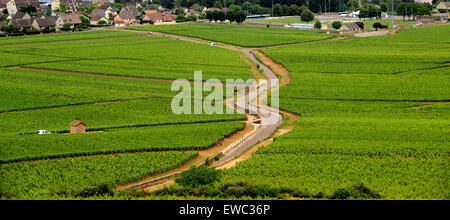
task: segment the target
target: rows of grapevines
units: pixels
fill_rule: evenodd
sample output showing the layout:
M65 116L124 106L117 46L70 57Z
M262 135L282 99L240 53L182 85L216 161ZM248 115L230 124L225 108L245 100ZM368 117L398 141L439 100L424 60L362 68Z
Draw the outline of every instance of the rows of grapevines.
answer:
M56 196L78 196L91 193L102 192L102 186L109 186L122 185L132 181L136 181L146 176L153 175L173 169L181 165L190 159L196 157L199 153L183 152L171 152L151 153L146 152L142 153L105 155L86 157L69 158L53 160L45 160L5 164L0 165L0 198L28 199L47 198Z
M292 82L280 90L280 108L296 113L302 116L293 131L275 139L274 144L258 150L254 157L225 172L224 180L232 182L241 181L259 184L270 184L299 190L308 195L323 195L329 198L339 189L348 188L360 183L379 193L383 199L449 199L448 173L450 149L449 144L449 105L450 94L448 88L450 84L446 64L449 60L448 45L444 43L450 39L450 25L402 30L397 35L372 38L356 39L269 49L264 50L278 62L286 66L291 72Z
M242 122L220 122L218 123L212 123L181 125L161 126L121 129L109 129L102 133L80 134L71 135L67 134L33 135L0 135L0 162L8 162L35 159L40 159L77 156L82 155L107 154L121 152L158 151L202 150L212 146L219 140L221 140L238 131L244 129L246 123Z

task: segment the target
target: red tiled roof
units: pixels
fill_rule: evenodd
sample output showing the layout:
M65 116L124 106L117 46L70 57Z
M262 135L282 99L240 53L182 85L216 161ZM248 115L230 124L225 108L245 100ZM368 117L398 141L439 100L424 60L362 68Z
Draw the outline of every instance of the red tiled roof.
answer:
M173 21L174 20L172 16L173 15L165 15L164 18L165 21Z
M162 20L164 19L162 14L158 12L154 13L146 13L146 14L143 20L146 21L151 21Z
M92 16L90 20L93 21L99 21L103 18L105 17L102 16L93 16L93 18Z

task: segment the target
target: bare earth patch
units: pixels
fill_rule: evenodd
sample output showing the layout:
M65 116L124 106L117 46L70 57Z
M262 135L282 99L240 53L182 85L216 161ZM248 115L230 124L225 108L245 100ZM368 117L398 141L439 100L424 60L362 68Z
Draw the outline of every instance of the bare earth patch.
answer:
M291 78L289 72L285 67L280 64L277 63L272 59L260 51L259 50L255 50L251 52L256 55L260 60L260 61L268 67L272 69L272 71L273 71L281 76L280 81L280 87L281 87L287 84L291 81Z
M410 107L410 109L415 109L417 110L425 108L434 106L443 104L447 104L450 103L449 101L445 101L441 102L423 102L426 104L418 106Z

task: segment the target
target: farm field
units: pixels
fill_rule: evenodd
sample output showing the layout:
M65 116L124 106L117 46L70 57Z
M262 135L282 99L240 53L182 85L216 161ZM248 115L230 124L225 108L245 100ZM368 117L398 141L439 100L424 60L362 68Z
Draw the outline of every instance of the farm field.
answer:
M259 22L270 23L308 23L306 22L302 22L299 17L292 17L288 18L283 18L267 19L263 19L247 20L243 23ZM393 26L392 25L392 20L386 19L383 19L379 20L360 20L359 22L365 23L364 24L364 29L367 30L374 30L373 25L375 23L380 23L389 27ZM415 22L417 21L412 21L394 20L394 24L395 24L399 26L411 26L417 23ZM317 21L312 21L314 22L309 22L313 24ZM345 18L344 20L344 24L346 22ZM331 29L331 24L329 26Z
M450 24L406 29L384 36L361 38L332 38L337 36L317 32L235 25L190 23L186 24L132 27L131 30L160 32L253 48L228 49L164 37L128 31L90 31L82 33L42 35L0 39L0 118L0 199L431 199L449 199L450 135ZM195 70L203 71L203 79L247 79L256 77L255 70L269 78L273 75L282 76L287 84L280 89L279 108L287 112L282 113L284 120L277 131L275 125L256 125L258 116L241 114L174 114L171 104L177 92L171 91L172 80L180 78L191 80ZM87 133L69 134L70 123L77 119L86 124ZM188 101L191 105L210 98L208 91L202 91L201 98L192 96ZM244 53L254 50L260 51L266 55L255 53L261 61L255 61ZM52 134L34 135L36 130L48 130ZM214 105L227 110L221 99ZM221 168L216 170L197 165L201 164ZM142 191L132 186L151 186ZM301 42L305 44L270 47ZM223 153L228 145L236 148ZM275 135L267 140L266 132ZM269 68L260 68L263 63Z
M166 171L179 166L188 160L198 155L196 152L163 152L155 153L144 152L142 153L106 155L101 155L86 157L69 158L52 160L45 160L15 163L5 164L1 164L0 174L1 198L28 199L62 199L66 198L87 197L113 192L114 186L118 184L122 184L138 180L145 176L152 175Z
M387 19L383 19L381 20L362 20L360 21L364 23L364 29L367 30L374 30L373 25L375 23L380 23L389 27L390 29L392 26L392 20ZM414 21L410 21L404 20L406 21L400 20L394 20L394 24L398 26L412 26L416 24L418 22Z
M257 22L272 23L308 23L306 22L301 21L300 17L290 17L288 18L283 18L265 19L259 19L247 20L243 22L245 23ZM311 22L309 23L314 23L315 21Z
M149 26L133 27L129 29L140 31L152 31L179 35L198 38L206 40L221 42L238 46L249 47L258 47L274 45L288 44L297 43L320 40L331 38L336 36L334 35L326 34L326 33L287 29L258 27L235 25L211 24L205 24L196 23L192 24L181 24L171 25Z
M223 180L230 183L237 182L258 183L301 191L304 197L329 198L340 189L349 189L362 183L371 190L378 192L382 199L449 199L449 178L448 173L450 149L449 142L450 123L449 116L450 83L448 62L450 58L450 25L401 30L395 35L361 39L355 39L266 49L262 51L290 70L292 82L280 90L280 108L303 116L292 132L277 138L273 144L258 150L253 157L226 171Z
M143 80L141 78L172 79L182 78L193 79L194 70L202 70L204 79L213 78L222 79L252 78L249 66L233 51L164 38L120 31L96 31L83 33L48 35L0 39L0 91L4 94L0 98L0 123L3 127L0 131L0 156L1 166L0 198L8 199L84 198L103 193L104 189L115 190L116 186L139 180L144 177L166 172L180 166L199 155L197 151L204 150L215 145L219 141L243 129L247 118L245 114L201 114L177 115L171 112L171 100L178 92L171 91L171 81ZM74 120L80 120L87 124L87 134L66 134L69 130L69 124ZM33 135L34 131L43 129L53 133L46 135ZM16 66L38 69L22 69ZM202 98L206 98L207 92L203 92ZM223 103L215 103L226 109ZM125 79L119 76L132 76Z
M214 145L216 141L221 140L237 131L242 130L245 126L245 122L220 122L216 123L206 123L183 125L156 126L133 128L107 129L100 133L65 135L58 134L41 136L31 135L0 135L0 162L6 162L35 159L40 159L86 155L102 154L122 152L157 151L178 150L202 150ZM205 132L209 136L204 136Z
M215 78L220 80L241 78L248 79L252 77L249 66L241 60L236 52L223 49L165 38L121 31L98 31L93 37L90 32L74 35L78 37L67 37L67 34L53 35L34 39L33 36L29 37L20 45L18 40L7 39L0 49L0 66L6 67L11 66L18 66L76 72L123 76L127 76L162 79L184 79L193 80L194 71L202 71L204 79Z

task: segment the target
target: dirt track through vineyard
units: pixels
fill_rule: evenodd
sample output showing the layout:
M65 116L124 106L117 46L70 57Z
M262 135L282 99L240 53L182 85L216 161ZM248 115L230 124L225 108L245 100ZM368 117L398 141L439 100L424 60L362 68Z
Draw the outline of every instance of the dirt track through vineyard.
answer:
M277 122L272 124L257 126L251 122L258 119L262 120L263 113L259 112L257 116L247 114L248 119L244 130L240 131L225 139L223 141L208 149L199 151L199 157L190 160L178 168L164 173L143 178L142 180L117 187L118 190L133 188L148 188L147 190L157 189L161 186L165 186L173 183L173 177L178 174L188 169L192 166L197 166L205 163L205 161L217 155L221 155L220 159L211 165L221 169L233 167L239 162L243 161L251 157L260 147L270 145L273 141L273 137L279 136L291 131L294 127L300 116L287 112L277 113L273 113L271 107L263 105L258 105L261 109L270 115L276 115ZM327 41L342 40L353 37L351 36L346 37L335 37L323 40L291 44L271 46L256 48L244 48L223 43L217 43L216 47L225 49L235 51L244 62L247 63L255 79L280 79L279 86L286 86L291 80L288 70L260 51L260 49L293 45L307 44ZM173 83L173 79L164 79L129 76L101 74L58 70L26 67L20 66L14 66L8 68L15 69L50 72L64 74L91 76L111 78L151 81ZM148 36L168 37L178 40L186 41L199 44L209 45L211 41L202 40L189 37L184 37L175 35L158 33L153 33ZM235 142L236 146L224 153L223 149ZM235 105L229 107L238 109L243 107ZM244 86L241 84L228 84L231 86ZM272 89L271 85L262 92ZM188 81L194 84L205 82L200 82ZM131 31L146 34L148 32ZM121 31L129 31L129 30L118 29Z
M283 124L279 123L272 126L261 126L257 132L250 136L228 153L224 155L219 161L214 162L212 166L221 169L230 168L236 165L236 164L249 158L261 147L269 145L273 142L273 138L284 134L293 130L297 122L301 117L292 113L287 112L283 112ZM252 68L255 78L259 78L252 66L248 61L249 60L259 67L261 72L264 73L266 79L280 79L279 87L284 86L290 82L291 78L288 70L283 65L279 64L263 53L259 50L265 48L287 46L281 45L258 48L243 48L232 45L221 43L216 45L218 47L235 51L239 54L241 58ZM178 174L188 169L193 165L197 165L201 164L201 160L215 155L200 151L201 159L184 165L177 169L164 174L150 177L137 182L118 187L119 190L137 187L149 191L155 190L173 183L174 174ZM199 40L170 34L152 33L153 36L169 37L174 39L209 45L211 41ZM298 43L299 44L304 44L348 39L354 36L348 36L346 37L337 37L324 40L310 42ZM245 134L237 134L237 139L245 135ZM132 31L145 34L147 32ZM241 53L248 57L243 58ZM123 32L128 30L119 30ZM248 118L252 116L247 114ZM224 148L225 145L219 147Z

